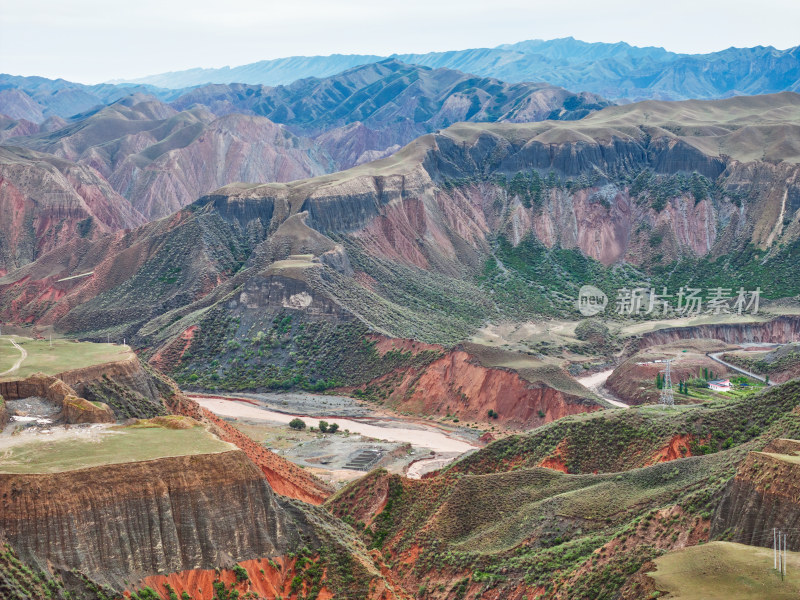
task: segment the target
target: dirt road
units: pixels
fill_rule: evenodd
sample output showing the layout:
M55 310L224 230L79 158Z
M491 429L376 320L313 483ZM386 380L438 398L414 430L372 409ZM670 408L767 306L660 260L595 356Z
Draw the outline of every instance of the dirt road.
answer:
M0 372L0 377L6 376L11 374L18 370L22 363L27 358L28 354L26 350L18 344L12 339L9 339L10 343L18 350L20 351L21 355L15 364L9 369L1 373Z
M765 377L758 375L721 359L720 356L725 352L718 352L716 353L707 353L708 357L732 370L762 382L766 382ZM767 385L772 386L777 385L772 382L768 382Z

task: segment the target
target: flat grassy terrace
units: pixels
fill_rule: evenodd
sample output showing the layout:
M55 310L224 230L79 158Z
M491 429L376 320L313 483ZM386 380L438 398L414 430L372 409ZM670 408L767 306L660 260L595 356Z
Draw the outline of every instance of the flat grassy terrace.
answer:
M127 345L71 341L64 339L53 339L51 349L49 340L37 340L25 337L0 335L0 374L12 369L21 356L21 351L12 344L12 340L28 354L17 369L0 377L0 381L23 379L37 372L53 375L66 371L95 365L124 360L134 355Z
M217 453L235 449L233 445L221 441L202 426L198 425L184 429L174 429L166 427L124 426L81 428L72 428L68 430L55 430L50 434L27 434L0 438L0 473L28 474L35 473L56 473L104 465L143 461L166 457Z
M787 574L784 582L778 572L773 569L773 549L717 541L670 553L655 560L657 571L648 574L655 580L657 590L668 593L671 600L770 600L796 600L800 595L800 552L787 552Z

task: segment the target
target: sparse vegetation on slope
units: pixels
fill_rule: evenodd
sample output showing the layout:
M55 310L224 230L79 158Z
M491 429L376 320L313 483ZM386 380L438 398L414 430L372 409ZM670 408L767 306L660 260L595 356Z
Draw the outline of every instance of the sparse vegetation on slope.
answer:
M800 416L795 412L800 396L800 383L790 383L747 399L681 410L635 409L568 417L527 434L505 438L459 461L434 477L418 481L405 480L377 471L341 490L327 505L331 511L353 524L369 544L379 537L385 557L410 589L425 588L424 598L453 599L489 592L503 596L514 590L534 591L546 598L614 599L626 585L635 585L632 576L649 561L669 550L709 539L711 517L727 483L748 450L763 448L772 438L800 435ZM686 458L661 451L676 435L688 440ZM538 467L554 460L574 475ZM404 510L381 517L383 509L401 504ZM375 498L388 498L378 505Z

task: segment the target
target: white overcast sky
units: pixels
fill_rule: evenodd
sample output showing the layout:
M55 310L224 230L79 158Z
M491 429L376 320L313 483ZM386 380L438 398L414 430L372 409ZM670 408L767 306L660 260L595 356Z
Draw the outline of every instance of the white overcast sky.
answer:
M771 45L782 49L800 44L800 0L434 0L213 0L0 0L0 72L62 78L87 83L134 77L195 67L234 66L277 57L341 53L380 54L434 51L492 46L536 38L547 39L570 36L586 41L625 42L640 46L651 45L678 52L706 52L737 46Z

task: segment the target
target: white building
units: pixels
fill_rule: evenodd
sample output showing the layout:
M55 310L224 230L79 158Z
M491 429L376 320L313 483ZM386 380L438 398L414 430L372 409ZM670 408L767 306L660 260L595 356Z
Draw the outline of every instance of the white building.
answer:
M713 380L708 382L709 388L714 391L722 392L726 392L731 390L731 384L730 380L726 379L721 379L719 380Z

